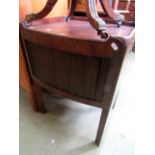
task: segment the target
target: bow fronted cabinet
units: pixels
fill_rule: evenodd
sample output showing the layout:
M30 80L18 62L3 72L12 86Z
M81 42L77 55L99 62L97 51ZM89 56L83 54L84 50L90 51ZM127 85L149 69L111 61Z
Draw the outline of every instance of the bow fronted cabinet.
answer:
M110 2L106 0L101 0L100 3L104 12L108 18L99 17L96 7L96 0L86 0L85 2L86 17L75 16L77 0L70 1L68 16L62 16L49 18L45 18L53 9L58 0L48 0L42 10L37 13L33 13L26 15L25 20L20 22L20 39L28 69L37 108L41 112L46 112L42 95L42 88L43 88L56 95L83 103L101 108L102 110L101 116L95 141L98 146L101 140L102 135L109 111L115 102L117 97L119 85L119 79L124 60L134 44L134 22L129 22L125 21L125 17L121 13L113 11Z

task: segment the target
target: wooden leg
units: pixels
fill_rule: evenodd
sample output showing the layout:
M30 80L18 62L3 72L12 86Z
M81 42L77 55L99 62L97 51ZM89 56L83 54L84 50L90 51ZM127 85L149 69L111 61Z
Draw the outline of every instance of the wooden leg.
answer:
M39 110L39 108L34 95L32 88L30 88L28 92L27 90L28 95L31 105L32 109L34 112L38 112Z
M77 0L70 0L69 9L69 13L66 19L67 22L73 15L74 15L77 3Z
M19 50L19 78L20 84L26 91L30 102L29 102L31 107L34 112L38 112L39 109L37 104L35 98L31 82L28 72L28 69L27 68L25 59L23 53L21 46L21 45L20 43Z
M106 122L108 114L108 111L110 110L103 110L102 108L102 111L99 124L97 133L96 137L95 142L99 147L100 144L103 132Z
M36 101L40 112L42 113L46 113L46 111L43 100L41 87L35 82L33 82L33 89Z

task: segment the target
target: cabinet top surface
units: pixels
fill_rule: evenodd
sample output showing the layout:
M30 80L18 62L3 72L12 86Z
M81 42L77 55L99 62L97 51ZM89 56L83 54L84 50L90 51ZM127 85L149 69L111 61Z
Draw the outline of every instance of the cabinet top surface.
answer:
M63 36L66 37L86 39L101 40L100 37L99 35L98 37L96 30L90 25L88 21L84 20L77 20L79 19L70 20L67 22L63 20L65 19L59 19L53 20L55 19L49 20L51 19L45 19L47 20L43 20L37 21L32 23L27 29L34 31L36 31L50 34L55 35ZM108 32L110 36L117 37L126 37L130 35L134 29L134 27L132 26L120 25L122 26L118 27L116 26L118 25L114 24L107 23L107 32Z

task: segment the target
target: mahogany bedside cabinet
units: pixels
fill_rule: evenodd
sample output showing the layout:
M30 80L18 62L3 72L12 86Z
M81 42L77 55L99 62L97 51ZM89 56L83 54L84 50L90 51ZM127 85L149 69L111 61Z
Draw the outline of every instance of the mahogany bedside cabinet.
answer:
M102 111L95 142L99 146L110 107L114 102L117 95L118 82L121 71L121 68L126 55L131 49L134 42L134 23L125 22L122 15L114 13L111 9L107 11L107 14L110 18L106 20L98 16L95 4L95 0L87 0L86 5L87 17L75 17L74 12L77 0L72 0L71 3L68 17L57 17L49 19L43 19L52 9L57 1L58 0L48 0L44 8L39 13L27 15L24 21L20 23L20 34L24 52L33 86L33 90L35 95L40 112L46 112L43 101L41 89L44 88L50 91L54 94L60 96L86 104L102 108ZM103 0L103 4L105 9L110 6L107 0Z

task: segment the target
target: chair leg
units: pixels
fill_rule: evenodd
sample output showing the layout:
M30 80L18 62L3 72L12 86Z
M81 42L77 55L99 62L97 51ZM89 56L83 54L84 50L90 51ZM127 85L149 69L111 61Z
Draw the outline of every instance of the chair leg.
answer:
M43 100L42 91L40 86L35 82L33 82L33 89L36 101L40 112L42 113L46 113L46 111Z
M99 147L100 144L103 132L106 122L108 115L108 111L110 110L103 110L102 108L102 111L99 124L97 133L95 141L95 142Z

